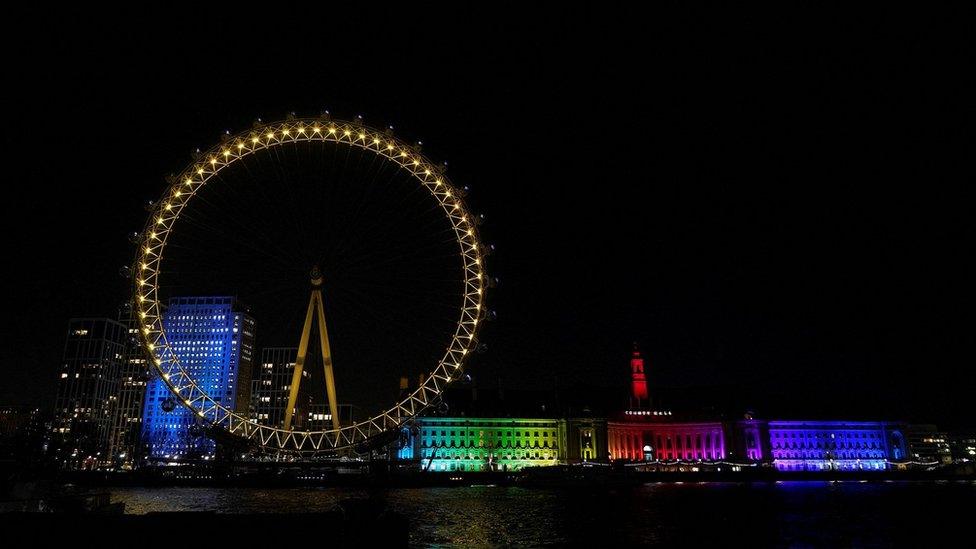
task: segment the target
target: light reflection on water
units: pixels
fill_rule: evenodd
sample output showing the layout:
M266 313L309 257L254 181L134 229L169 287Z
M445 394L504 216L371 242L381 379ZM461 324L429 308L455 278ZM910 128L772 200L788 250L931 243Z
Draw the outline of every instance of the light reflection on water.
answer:
M976 503L976 482L927 483L917 482L785 482L769 483L654 483L626 489L579 488L556 490L479 486L468 487L391 489L381 493L389 507L408 517L411 525L411 543L420 546L564 545L586 541L603 546L616 543L655 543L703 545L746 541L755 546L825 546L848 545L880 547L902 544L911 539L933 541L920 536L964 534L967 524L958 513ZM303 513L335 510L341 499L368 497L364 490L341 488L119 488L111 490L114 501L124 501L127 514L166 511L213 511L223 513Z

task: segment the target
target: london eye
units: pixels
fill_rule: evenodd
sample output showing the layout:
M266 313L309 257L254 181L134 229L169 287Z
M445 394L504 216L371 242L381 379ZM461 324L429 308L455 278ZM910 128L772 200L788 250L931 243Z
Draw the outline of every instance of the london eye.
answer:
M217 145L195 153L185 169L168 178L165 192L149 206L149 219L139 236L134 265L133 308L148 359L171 393L168 398L192 411L201 425L218 428L269 451L308 455L334 452L362 444L400 427L437 401L447 386L461 376L466 361L479 344L477 334L487 315L485 301L489 280L485 272L486 248L480 240L478 222L465 203L465 189L450 182L444 166L430 161L416 144L407 143L386 130L369 127L360 120L342 122L325 115L313 118L291 117L277 122L256 122L251 130L224 134ZM253 306L260 345L295 347L283 418L275 422L256 417L247 408L228 402L198 377L187 350L178 345L166 316L168 300L187 295L232 295ZM314 399L328 412L328 424L314 424L293 417L298 399ZM356 403L368 413L340 418L339 401Z

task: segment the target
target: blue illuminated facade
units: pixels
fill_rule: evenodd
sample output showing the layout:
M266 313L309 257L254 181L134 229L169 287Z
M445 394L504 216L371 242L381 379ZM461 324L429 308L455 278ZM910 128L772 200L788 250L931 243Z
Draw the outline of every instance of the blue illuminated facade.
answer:
M253 318L241 310L232 297L175 297L170 299L163 317L163 325L174 354L178 356L183 367L203 390L216 401L230 408L246 413L250 398L255 324ZM174 462L213 459L216 453L216 443L204 435L204 431L195 414L180 404L158 375L148 382L143 414L142 437L148 460L154 462Z
M781 471L828 471L887 470L890 462L904 461L907 457L906 441L900 425L883 422L809 421L775 421L768 422L771 457L775 467Z

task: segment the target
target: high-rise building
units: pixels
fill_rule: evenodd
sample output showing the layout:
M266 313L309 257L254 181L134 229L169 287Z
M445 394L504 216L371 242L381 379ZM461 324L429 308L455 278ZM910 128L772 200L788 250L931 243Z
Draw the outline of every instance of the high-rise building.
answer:
M297 347L270 347L262 349L260 365L256 370L252 385L250 418L259 424L275 427L283 427L285 411L288 401L290 388L297 358ZM297 401L294 428L303 429L308 414L306 392L301 389L308 384L301 384ZM308 377L308 370L304 370L303 377Z
M309 403L308 407L307 418L304 428L310 431L319 431L332 429L334 425L332 421L331 409L328 403L321 404L313 403ZM337 408L339 415L341 425L349 425L355 422L355 413L356 407L346 404L339 404Z
M45 414L40 408L15 405L0 406L0 463L21 462L30 462L37 465L41 461L45 436L44 422Z
M916 462L933 465L938 464L944 465L952 462L952 453L948 435L938 430L935 425L927 424L914 424L907 427L906 432L911 459Z
M36 413L36 410L25 406L8 405L0 406L0 438L8 438L12 437L29 422L32 413Z
M70 320L58 382L54 418L52 424L52 447L55 451L55 457L61 467L69 469L91 469L105 462L108 450L111 427L111 416L118 394L118 380L125 354L127 330L123 324L107 318L76 318Z
M963 462L976 460L976 434L969 433L963 434L954 434L949 437L951 456L954 462Z
M286 409L297 357L297 347L269 347L262 349L260 363L252 383L250 419L263 425L283 428ZM333 428L331 409L328 403L315 403L309 388L310 369L306 368L302 372L303 381L299 388L293 418L292 428L298 430L319 431ZM342 425L348 425L354 421L355 411L354 406L339 404L337 407Z
M175 297L170 299L163 317L163 326L173 352L195 383L215 401L242 414L247 414L250 401L255 321L232 297ZM214 459L217 450L215 441L207 437L204 427L194 413L180 404L160 377L155 375L147 385L142 424L142 438L146 451L146 458L151 462L175 462Z
M145 394L150 372L146 353L138 336L138 327L131 304L127 303L120 311L119 321L126 326L127 336L125 353L119 374L118 393L112 412L111 428L107 458L109 466L119 469L130 469L136 463L141 446L140 441Z

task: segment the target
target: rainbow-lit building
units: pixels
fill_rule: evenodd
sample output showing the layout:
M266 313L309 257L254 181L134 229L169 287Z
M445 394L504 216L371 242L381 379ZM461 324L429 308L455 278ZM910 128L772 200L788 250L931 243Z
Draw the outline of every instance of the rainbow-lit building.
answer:
M879 471L910 466L915 461L927 464L936 460L920 460L908 449L912 446L912 427L902 423L857 421L770 420L753 418L751 414L735 421L677 413L652 406L645 361L635 344L630 361L630 390L626 409L608 414L608 418L575 417L570 412L562 415L507 417L497 413L454 417L431 416L418 418L402 431L396 457L423 470L439 472L517 471L523 468L587 462L613 462L666 471L739 470L748 467L767 467L786 472L847 471ZM915 437L926 442L933 437Z
M399 458L404 459L419 458L423 470L449 471L517 470L527 466L542 466L556 464L564 447L559 438L560 425L557 420L538 418L520 418L516 419L494 418L430 417L421 419L415 424L416 435L411 442L400 450Z
M769 458L768 447L764 442L766 431L763 422L751 419L730 422L700 417L677 415L672 411L652 407L647 384L647 373L644 359L635 344L630 360L631 388L629 408L620 412L610 419L607 425L608 453L611 460L632 462L681 463L760 462Z
M608 422L609 456L614 460L671 464L732 462L738 464L770 464L780 471L834 471L887 470L891 465L907 461L908 456L904 424L883 422L843 421L765 420L749 418L735 421L704 421L700 419L677 419L671 411L651 409L646 386L646 371L643 359L635 346L631 360L632 388L631 407Z
M726 456L726 441L724 425L720 422L679 422L669 421L667 415L637 415L640 411L627 410L625 419L608 423L608 437L610 441L610 455L612 459L621 459L635 461L657 461L678 460L717 461L724 460Z
M729 429L734 426L724 422L704 419L678 419L671 410L652 409L646 378L645 362L635 344L630 361L631 385L630 406L608 422L609 457L613 460L656 462L680 461L717 462L726 460L732 452L731 442L734 437ZM761 460L763 455L758 435L749 431L749 437L737 437L749 442L749 455L752 459Z
M488 418L431 416L418 418L402 431L402 443L397 451L397 460L414 464L424 471L445 472L503 471L518 471L524 468L583 462L606 461L605 420L585 418Z

